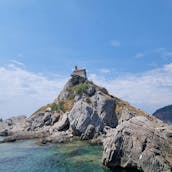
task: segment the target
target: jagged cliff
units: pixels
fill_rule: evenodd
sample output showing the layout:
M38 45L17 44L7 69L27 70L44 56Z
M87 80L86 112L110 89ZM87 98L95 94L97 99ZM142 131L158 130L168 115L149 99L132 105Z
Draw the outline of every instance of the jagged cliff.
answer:
M51 103L42 107L28 118L24 120L22 127L14 130L13 124L11 124L10 128L2 127L0 133L4 133L9 136L5 138L3 142L14 141L18 139L41 138L43 143L52 142L61 142L70 141L76 137L78 137L83 140L88 140L92 143L103 143L104 148L102 161L104 165L113 168L117 166L125 167L132 167L147 172L149 171L154 172L158 172L163 171L170 172L172 164L172 127L164 123L155 117L148 114L143 111L132 106L128 103L120 99L109 94L106 89L98 86L84 77L73 75L64 87L57 98Z
M36 112L28 119L27 130L30 131L34 130L37 131L44 129L51 130L50 132L57 131L64 131L68 130L72 132L74 136L79 136L83 139L91 139L96 137L104 133L104 128L106 127L115 128L119 124L137 115L142 116L149 118L153 118L144 112L130 105L126 102L120 99L109 94L105 88L100 87L89 81L85 78L78 76L73 76L67 83L64 88L60 93L53 103L47 105L42 107Z

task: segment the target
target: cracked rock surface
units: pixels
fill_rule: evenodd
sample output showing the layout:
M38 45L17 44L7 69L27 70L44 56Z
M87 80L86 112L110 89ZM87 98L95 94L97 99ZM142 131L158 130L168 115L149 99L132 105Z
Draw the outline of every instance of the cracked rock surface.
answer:
M109 136L104 140L104 144L103 159L102 157L103 164L111 168L119 166L126 168L127 167L132 167L145 172L171 172L172 164L172 136L168 133L172 133L172 126L164 126L160 124L162 123L158 123L151 121L144 117L139 116L133 118L118 125L116 129L109 131Z

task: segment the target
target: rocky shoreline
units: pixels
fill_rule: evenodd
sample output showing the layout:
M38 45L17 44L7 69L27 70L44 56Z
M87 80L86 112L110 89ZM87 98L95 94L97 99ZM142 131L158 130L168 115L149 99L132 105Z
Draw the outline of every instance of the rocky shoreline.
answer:
M28 118L22 116L0 121L0 136L7 136L1 143L8 142L12 142L18 140L39 138L44 145L48 142L55 143L60 143L69 142L78 137L82 140L88 140L92 144L103 144L103 152L102 163L109 168L121 167L126 168L132 168L146 172L171 172L172 168L172 125L168 125L154 117L134 107L122 100L109 94L107 90L94 84L93 82L87 80L86 78L74 75L67 83L57 98L52 103L42 107L36 112Z

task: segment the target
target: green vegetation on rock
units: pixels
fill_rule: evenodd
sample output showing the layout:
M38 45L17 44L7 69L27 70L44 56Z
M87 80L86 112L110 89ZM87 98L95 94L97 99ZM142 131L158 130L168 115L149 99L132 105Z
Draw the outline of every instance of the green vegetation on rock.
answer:
M53 112L61 110L61 111L66 112L66 110L64 106L64 101L60 101L57 105L57 103L52 103L50 107L51 107L51 111Z
M87 83L82 83L74 87L74 92L75 90L76 94L83 95L81 94L86 93L86 91L89 87Z

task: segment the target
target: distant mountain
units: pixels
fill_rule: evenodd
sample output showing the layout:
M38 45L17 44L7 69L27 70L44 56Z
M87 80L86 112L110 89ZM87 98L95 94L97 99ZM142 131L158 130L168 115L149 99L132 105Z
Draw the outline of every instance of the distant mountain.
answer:
M170 106L166 106L157 110L153 113L153 117L154 116L169 124L172 124L172 105L168 105Z

